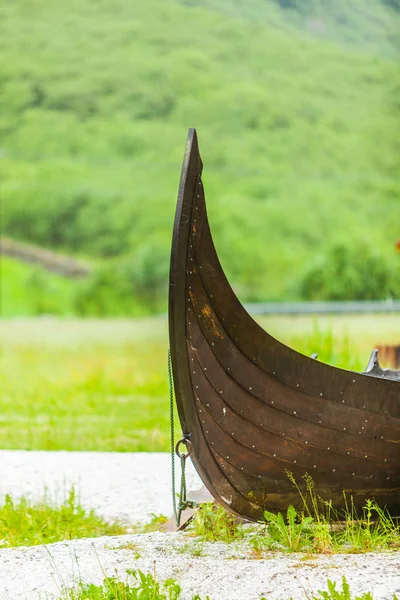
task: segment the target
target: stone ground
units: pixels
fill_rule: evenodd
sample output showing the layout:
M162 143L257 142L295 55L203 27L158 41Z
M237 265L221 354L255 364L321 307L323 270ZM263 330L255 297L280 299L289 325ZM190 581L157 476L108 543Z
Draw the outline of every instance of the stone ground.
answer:
M207 593L211 600L259 600L263 595L269 600L303 600L326 588L327 578L339 582L344 574L356 595L371 590L374 600L392 600L395 592L400 599L400 553L386 553L359 555L306 556L298 554L269 553L262 561L252 558L248 547L243 543L235 545L201 543L184 533L158 533L78 540L28 548L0 549L0 600L60 598L63 586L69 588L79 579L99 584L106 575L126 579L126 569L155 570L160 581L170 577L177 579L183 588L182 600L190 600L196 592L205 600ZM170 456L162 453L146 454L0 451L0 494L10 493L15 499L22 494L35 499L42 498L45 490L49 498L62 501L73 484L76 488L84 505L94 509L108 519L119 518L131 523L148 521L151 513L169 515L171 511ZM195 490L201 483L191 464L188 468L188 487Z

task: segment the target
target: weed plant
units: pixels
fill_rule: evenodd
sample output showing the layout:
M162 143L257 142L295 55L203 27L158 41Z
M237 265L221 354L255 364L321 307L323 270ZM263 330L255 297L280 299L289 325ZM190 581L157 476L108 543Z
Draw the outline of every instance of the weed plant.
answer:
M244 532L242 523L237 517L225 510L222 506L209 502L201 505L194 518L191 529L195 535L200 537L206 541L218 541L230 543L244 538Z
M33 503L24 497L15 502L8 494L4 503L0 508L0 547L29 546L43 544L48 544L59 541L80 538L121 535L127 533L126 527L119 522L109 523L99 516L92 510L88 511L81 505L74 489L71 489L66 500L60 506L56 506L45 498L40 502Z
M113 578L105 578L102 585L80 583L77 588L70 590L65 590L59 600L181 600L181 587L174 579L167 579L162 585L156 580L155 574L148 573L146 574L139 570L135 571L128 570L127 574L133 576L134 584L125 583ZM337 589L336 582L327 581L327 590L319 590L317 595L311 595L305 594L307 600L373 600L371 592L365 592L360 595L353 595L346 577L342 576L341 589ZM203 600L196 593L191 600ZM204 600L211 600L208 594ZM392 600L399 600L395 594ZM259 600L267 600L264 596Z
M193 532L203 540L231 542L244 539L249 542L253 558L261 558L265 550L283 550L291 552L303 551L317 553L331 553L335 552L354 553L363 553L373 551L395 549L400 548L400 524L372 500L366 500L361 515L357 513L352 498L345 498L346 508L343 513L334 510L329 502L324 501L316 493L314 483L310 476L305 475L306 493L303 492L291 473L287 474L298 491L303 503L303 510L297 510L292 506L288 507L286 515L264 511L265 526L252 526L248 531L244 529L242 523L232 515L227 513L223 507L207 503L200 508L192 526Z
M77 588L70 590L65 590L60 600L181 600L181 587L174 579L168 579L162 584L157 581L156 574L154 568L154 574L150 573L144 573L139 570L127 570L127 574L133 578L134 582L130 583L120 581L115 578L105 577L102 585L88 584L81 583ZM194 595L191 600L202 600L199 595ZM210 600L209 596L206 596L204 600Z
M365 592L360 595L353 596L352 592L351 592L349 583L347 581L346 577L342 576L342 585L341 589L336 589L336 583L328 579L327 586L328 589L323 591L319 590L318 592L318 596L312 596L311 598L307 596L308 600L373 600L372 594L369 592ZM392 600L398 600L396 595L394 595Z

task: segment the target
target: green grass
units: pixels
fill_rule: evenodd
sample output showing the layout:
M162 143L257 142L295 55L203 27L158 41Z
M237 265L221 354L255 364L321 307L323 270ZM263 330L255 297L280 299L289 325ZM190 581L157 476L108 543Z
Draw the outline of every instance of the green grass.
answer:
M161 584L156 579L155 575L138 570L126 572L134 579L134 583L124 582L115 578L105 578L102 585L80 583L75 589L65 590L59 600L181 600L181 588L176 580L170 579ZM327 590L319 590L317 594L312 596L304 595L310 600L373 600L371 592L365 592L354 596L346 579L343 575L340 588L336 588L337 584L328 579ZM200 595L194 595L191 600L201 600ZM207 594L204 600L212 600ZM393 600L397 600L397 596L393 594ZM268 600L263 597L259 600Z
M341 589L336 587L336 583L328 579L327 586L328 590L319 590L317 596L312 596L310 600L373 600L372 594L369 592L365 592L360 595L353 595L347 580L343 575L341 583ZM396 595L393 595L393 600L398 600Z
M395 0L382 2L378 0L307 1L149 0L142 2L107 0L73 2L67 12L61 0L18 1L1 3L0 131L2 142L2 226L9 236L93 257L126 257L117 270L128 284L123 291L125 314L131 295L152 311L165 308L170 240L177 188L187 127L198 126L205 167L204 175L212 228L226 273L246 300L297 298L310 262L327 257L332 246L343 244L362 254L374 247L384 263L398 264L392 250L399 233L396 215L400 190L398 152L398 31L400 19ZM283 11L280 4L294 8Z
M115 578L105 578L102 585L88 584L81 583L77 588L69 590L65 590L60 600L179 600L182 598L181 593L181 588L176 580L169 579L162 583L157 581L155 573L145 573L139 570L128 570L127 573L130 577L130 582L123 582ZM201 600L200 596L196 594L190 600ZM209 596L205 596L204 600L210 600Z
M72 489L63 503L59 506L52 502L45 496L42 501L34 503L24 497L15 502L8 494L0 508L0 548L49 544L60 541L81 538L90 538L102 536L113 536L127 533L126 527L121 523L117 522L109 523L99 516L92 510L87 510L82 507L74 489Z
M167 323L165 318L133 320L84 320L43 318L0 321L0 447L43 450L164 451L169 450L169 410L167 364ZM311 320L311 318L262 318L263 325L276 336L304 353L319 352L320 359L342 367L366 367L371 349L379 342L395 342L399 318L391 316Z
M336 553L362 553L400 549L400 520L392 517L385 508L381 508L374 501L366 499L361 512L356 511L352 498L345 495L345 510L337 511L332 506L331 501L327 501L317 495L312 478L307 474L303 477L304 482L301 487L290 472L287 476L299 494L303 505L302 510L296 510L292 505L288 506L286 513L264 511L264 523L244 528L243 523L221 506L210 503L202 505L189 525L189 530L203 541L222 542L228 543L241 541L250 545L251 549L250 556L257 559L265 557L265 553L272 550L329 554Z

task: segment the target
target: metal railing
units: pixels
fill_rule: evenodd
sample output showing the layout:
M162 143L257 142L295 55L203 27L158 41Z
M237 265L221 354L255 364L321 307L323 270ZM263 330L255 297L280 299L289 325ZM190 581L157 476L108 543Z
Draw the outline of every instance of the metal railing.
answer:
M247 311L253 315L269 315L273 314L288 315L309 315L314 314L318 315L327 314L347 314L380 313L400 313L400 301L388 299L384 301L332 301L324 302L318 301L296 302L276 302L254 303L247 303L244 305Z

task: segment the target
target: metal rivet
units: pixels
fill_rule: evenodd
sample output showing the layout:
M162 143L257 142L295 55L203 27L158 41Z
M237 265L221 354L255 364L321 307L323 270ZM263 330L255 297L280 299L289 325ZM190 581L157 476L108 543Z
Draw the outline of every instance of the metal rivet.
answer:
M343 430L346 431L346 427L344 427Z
M295 411L293 411L293 414L296 415L298 413Z
M365 458L368 458L368 455L365 455Z
M337 469L332 469L333 472L337 471L335 470Z
M320 396L323 396L323 393L321 391Z

